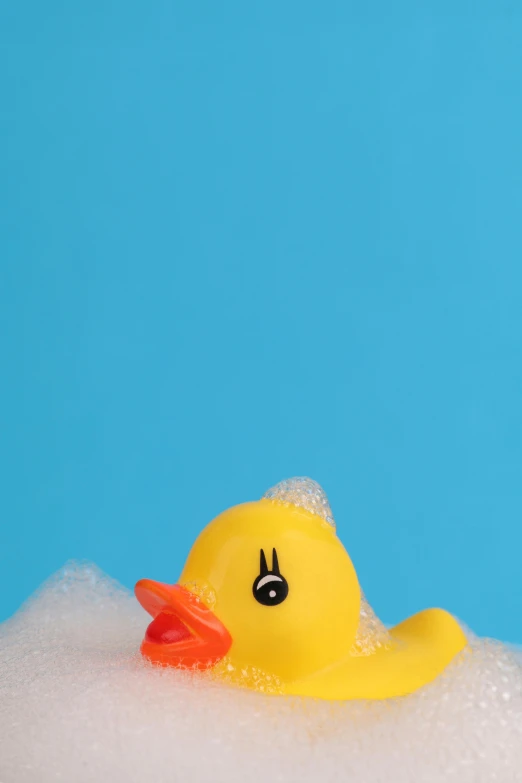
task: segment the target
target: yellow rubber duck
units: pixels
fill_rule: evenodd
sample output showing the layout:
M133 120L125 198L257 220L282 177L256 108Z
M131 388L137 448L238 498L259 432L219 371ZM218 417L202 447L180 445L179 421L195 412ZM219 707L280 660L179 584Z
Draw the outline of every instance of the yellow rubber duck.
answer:
M143 579L136 584L135 593L141 604L153 616L140 649L145 657L158 664L197 669L211 669L217 676L234 680L258 690L336 700L359 699L382 699L408 694L435 679L468 643L459 623L443 609L426 609L387 631L376 618L365 633L363 626L370 607L361 613L361 591L353 564L337 535L333 518L324 490L309 478L287 479L266 493L261 500L232 507L213 520L197 538L176 586Z

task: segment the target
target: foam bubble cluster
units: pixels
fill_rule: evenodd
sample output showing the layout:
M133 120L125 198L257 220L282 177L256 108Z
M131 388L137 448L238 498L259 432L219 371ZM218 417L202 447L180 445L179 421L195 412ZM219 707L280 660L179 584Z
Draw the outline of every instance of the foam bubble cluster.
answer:
M304 509L318 516L335 528L335 522L326 493L316 481L307 477L295 477L280 482L265 492L262 499L268 499L286 506L291 505Z
M0 629L0 782L7 783L244 783L273 782L326 783L433 783L437 782L480 783L522 781L522 659L519 653L498 643L471 638L471 649L461 654L437 681L408 697L384 702L333 703L265 695L229 686L198 674L152 667L137 652L149 618L129 592L91 566L71 564L50 580L24 608Z

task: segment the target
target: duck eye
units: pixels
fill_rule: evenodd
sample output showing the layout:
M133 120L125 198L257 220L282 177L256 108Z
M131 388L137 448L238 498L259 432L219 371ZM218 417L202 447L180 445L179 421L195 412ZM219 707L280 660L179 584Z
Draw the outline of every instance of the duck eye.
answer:
M277 554L274 547L272 558L272 570L268 569L265 555L262 549L260 551L260 573L253 584L253 594L256 600L261 604L267 606L274 606L283 602L286 598L289 591L289 587L287 581L280 573Z

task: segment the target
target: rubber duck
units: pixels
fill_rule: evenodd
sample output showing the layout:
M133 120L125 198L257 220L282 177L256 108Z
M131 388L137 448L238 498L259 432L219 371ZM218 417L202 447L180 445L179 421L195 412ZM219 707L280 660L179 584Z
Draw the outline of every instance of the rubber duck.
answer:
M419 612L389 630L378 621L363 597L353 563L337 535L327 496L317 482L299 477L281 482L256 501L233 506L210 522L193 545L178 583L174 585L143 579L135 584L135 597L153 618L140 648L144 657L159 665L212 671L215 676L263 691L333 700L382 699L406 695L433 681L468 644L460 624L446 611L434 608Z

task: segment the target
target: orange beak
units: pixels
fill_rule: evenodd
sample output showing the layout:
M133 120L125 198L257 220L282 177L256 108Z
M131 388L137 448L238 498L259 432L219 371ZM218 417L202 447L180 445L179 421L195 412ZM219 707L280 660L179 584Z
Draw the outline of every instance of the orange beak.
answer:
M154 619L147 629L141 648L142 654L154 663L181 668L205 669L214 665L226 655L232 643L232 638L225 627L212 611L205 606L196 595L180 585L169 585L142 578L135 586L135 595L142 606Z

